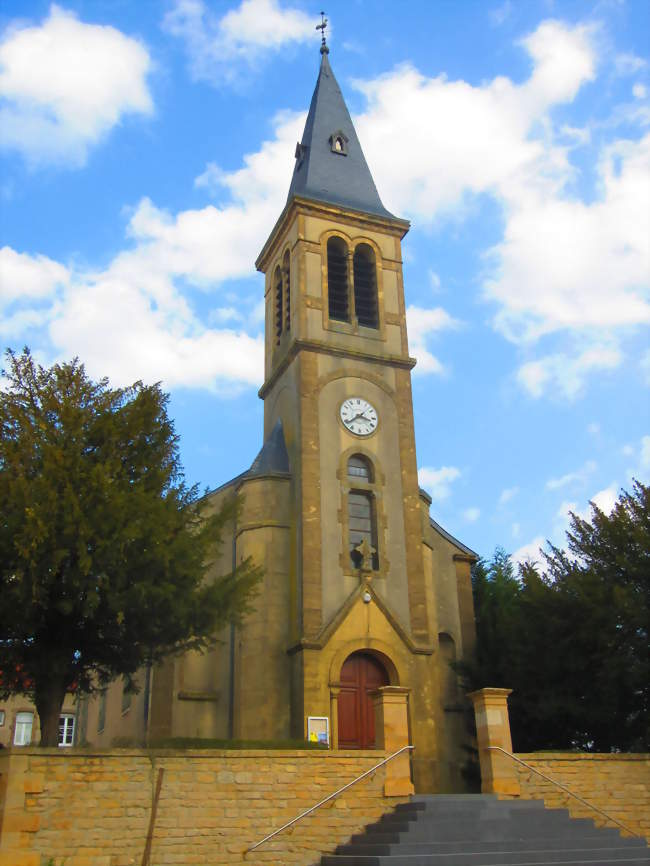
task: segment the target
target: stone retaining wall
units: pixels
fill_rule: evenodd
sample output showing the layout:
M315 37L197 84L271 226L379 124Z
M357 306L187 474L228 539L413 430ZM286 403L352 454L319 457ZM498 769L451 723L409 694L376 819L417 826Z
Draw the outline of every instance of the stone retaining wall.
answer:
M650 841L650 754L603 754L550 752L546 753L516 754L519 758L618 820L636 834L643 835ZM607 825L606 820L536 774L510 759L519 782L522 798L543 799L547 806L568 808L571 816L592 818L600 825Z
M320 862L320 854L331 850L405 798L384 797L384 767L302 822L291 832L283 834L244 860L242 854L247 847L381 761L384 752L246 751L149 752L138 750L112 750L94 753L81 750L19 749L0 755L0 799L5 785L3 822L0 834L0 866L40 866L50 858L67 866L141 866L159 770L164 770L151 849L151 866L180 866L241 863L309 866Z

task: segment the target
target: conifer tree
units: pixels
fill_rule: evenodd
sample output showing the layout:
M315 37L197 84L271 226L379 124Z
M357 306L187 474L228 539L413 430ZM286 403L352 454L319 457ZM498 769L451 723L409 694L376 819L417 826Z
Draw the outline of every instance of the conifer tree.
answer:
M42 746L57 745L59 713L67 690L92 693L119 675L133 688L133 676L143 664L157 662L170 653L208 647L224 623L241 618L261 573L249 560L217 579L205 577L218 549L221 532L238 507L234 499L216 513L210 513L210 503L184 484L175 429L167 414L168 398L157 385L111 389L107 380L91 381L78 359L46 369L36 364L27 349L20 355L7 352L6 386L0 395L0 692L29 694L33 698L40 718Z
M609 515L592 503L590 520L571 513L566 550L550 545L540 565L529 562L520 565L517 577L508 555L498 549L492 562L481 561L474 567L473 584L477 631L475 658L457 666L469 690L492 686L512 688L509 709L514 749L521 751L548 749L576 749L596 751L647 751L650 747L650 655L648 651L650 624L650 488L635 480L631 492L623 491Z

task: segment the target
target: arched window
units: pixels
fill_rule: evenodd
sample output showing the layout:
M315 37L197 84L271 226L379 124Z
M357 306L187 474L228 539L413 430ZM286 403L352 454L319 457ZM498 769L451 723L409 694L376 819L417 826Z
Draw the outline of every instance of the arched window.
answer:
M363 556L356 548L365 541L374 551L371 562L373 570L378 570L379 562L377 531L376 508L374 493L368 489L350 489L348 496L348 517L349 547L351 562L354 568L359 568L363 563ZM347 472L349 482L353 484L370 485L374 483L374 473L371 461L361 454L354 454L348 459Z
M348 477L354 480L361 479L372 484L373 478L371 462L361 455L356 454L349 458L348 465Z
M291 297L290 274L290 257L288 249L284 254L283 261L284 293L284 304L285 308L284 313L284 325L287 332L290 330L291 320Z
M373 570L377 570L379 566L377 543L375 504L373 495L370 491L351 490L348 496L349 520L349 544L351 561L354 568L359 568L362 564L363 557L358 548L365 540L373 550L371 563Z
M283 295L282 274L279 266L275 269L274 278L275 313L275 325L276 343L279 343L282 332L283 318Z
M378 308L375 252L369 245L364 243L357 246L354 252L353 263L355 311L359 325L372 328L378 328Z
M328 281L329 315L330 319L349 322L350 317L348 291L347 246L341 238L332 237L328 240L327 247Z

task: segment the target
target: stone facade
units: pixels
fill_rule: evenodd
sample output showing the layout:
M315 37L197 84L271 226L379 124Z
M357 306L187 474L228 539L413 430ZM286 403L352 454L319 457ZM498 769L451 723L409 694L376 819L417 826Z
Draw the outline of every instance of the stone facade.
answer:
M411 383L414 359L409 356L402 265L402 241L410 226L381 207L337 84L325 57L303 142L310 154L309 170L329 174L330 200L293 193L255 263L265 275L265 379L259 393L264 402L264 447L250 470L208 495L215 509L231 496L239 495L243 507L235 525L230 525L215 573L222 572L248 556L265 567L265 576L251 613L240 628L223 632L218 648L204 655L188 654L150 672L150 696L130 714L120 714L118 697L108 695L106 724L102 727L96 700L89 708L82 738L95 745L110 746L115 737L136 737L139 722L143 738L200 737L279 740L306 737L308 716L329 717L333 745L336 749L342 668L353 652L371 655L384 668L388 685L406 690L409 728L415 750L412 763L416 791L462 791L467 735L463 713L464 701L449 663L461 659L474 646L474 617L469 568L477 556L429 518L430 499L418 484ZM372 326L359 324L354 291L349 290L350 314L345 321L331 313L328 244L333 240L346 252L343 262L348 288L354 284L356 251L370 255L376 317ZM377 562L367 569L355 566L350 553L350 497L362 489L372 502ZM366 399L378 414L377 428L367 435L357 435L344 425L339 414L344 400L355 397ZM356 160L368 209L353 209L337 200L338 171L349 168L348 158ZM329 126L348 130L348 155L335 156L312 137ZM372 476L362 482L348 474L351 456L367 462ZM282 466L268 458L269 442L283 453ZM300 166L297 162L293 189L301 191Z
M150 863L159 866L181 866L240 863L308 866L394 806L401 798L383 797L384 767L323 808L243 859L244 850L381 761L383 752L227 752L209 751L176 753L127 750L89 752L23 749L0 755L0 866L39 866L51 857L58 866L140 866L151 829ZM160 791L152 828L152 808L159 779Z
M617 820L636 835L644 836L650 844L650 754L597 754L546 752L545 753L517 754L517 757ZM572 817L591 817L597 825L617 827L615 823L598 814L524 766L515 763L515 772L522 798L542 799L549 808L567 808ZM618 827L625 836L625 831Z
M347 659L360 652L368 666L380 666L384 684L402 690L414 753L411 765L415 789L424 792L462 790L468 736L452 662L463 658L474 646L474 616L469 569L476 555L430 519L430 499L418 484L411 378L415 360L409 356L401 246L410 224L390 214L381 203L325 51L295 169L290 196L255 265L265 276L265 378L259 394L264 401L264 446L251 468L207 496L215 510L229 497L238 496L243 506L236 520L227 529L214 577L250 556L266 573L251 611L240 628L226 628L213 652L188 653L140 675L141 694L125 702L120 682L112 685L104 697L82 704L78 740L100 748L176 737L269 740L305 739L310 716L329 718L332 748L338 748L338 724L350 702L350 687L341 683ZM364 566L352 554L353 501L366 501L375 552ZM346 426L340 415L344 401L362 397L376 413L377 426L363 434ZM346 153L331 151L332 134L345 131ZM347 292L343 316L331 302L337 291ZM351 458L367 465L364 479L350 472ZM368 728L356 741L360 745L373 742ZM332 243L339 249L338 266L328 253ZM366 269L356 285L359 255ZM359 314L365 302L373 315ZM366 718L373 706L364 704Z

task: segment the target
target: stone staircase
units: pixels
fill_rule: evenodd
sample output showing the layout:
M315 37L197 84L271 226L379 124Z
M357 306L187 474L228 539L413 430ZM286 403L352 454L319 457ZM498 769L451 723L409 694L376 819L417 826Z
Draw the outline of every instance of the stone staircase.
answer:
M650 857L645 840L622 837L616 829L596 827L591 819L571 819L565 809L546 809L542 801L500 800L490 795L415 796L365 829L365 833L353 836L349 844L339 845L335 854L322 856L321 866L505 866L509 864L544 866L549 863L564 866L612 866L619 863L628 866L649 866Z

